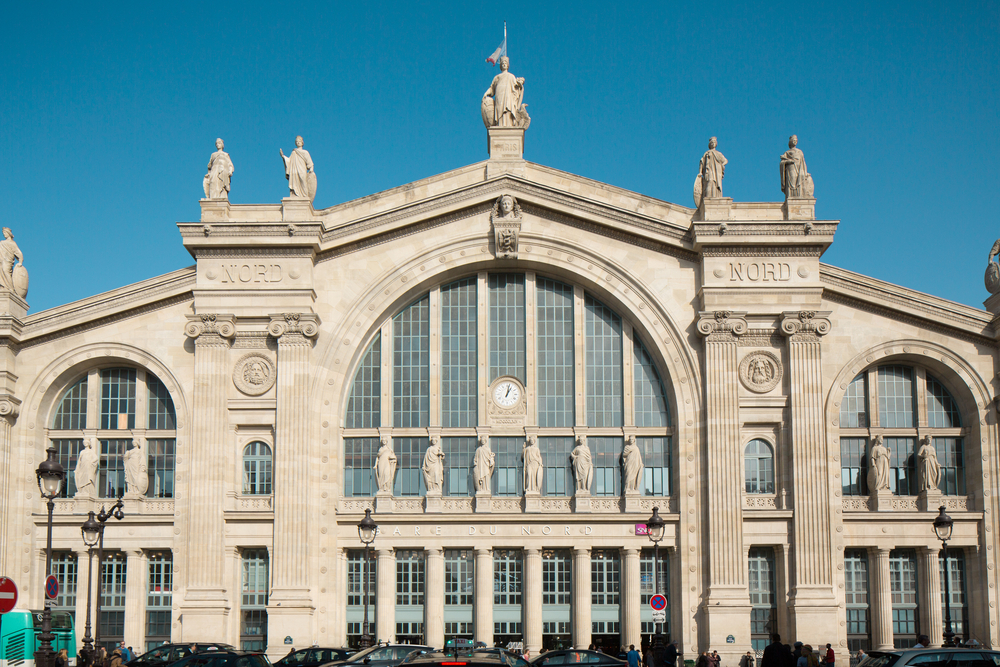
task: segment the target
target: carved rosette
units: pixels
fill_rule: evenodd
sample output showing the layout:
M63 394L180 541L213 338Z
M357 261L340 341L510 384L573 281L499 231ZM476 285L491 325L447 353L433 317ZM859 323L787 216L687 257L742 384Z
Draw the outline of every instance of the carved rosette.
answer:
M770 391L776 387L782 378L783 369L779 359L774 353L764 350L760 350L749 353L744 357L739 366L739 377L743 385L752 392L762 394Z
M318 334L319 318L315 313L286 313L284 314L272 314L268 329L268 333L272 336L279 339L287 339L298 338L303 341L314 337Z
M725 311L708 311L699 313L698 330L707 340L712 342L735 341L739 335L746 333L748 326L745 317L747 312Z
M791 311L783 313L783 318L781 322L781 329L783 334L797 340L805 341L810 340L818 341L820 337L829 333L832 326L829 317L832 311Z
M235 385L242 393L252 396L258 396L268 391L275 384L276 374L274 365L269 358L259 352L252 352L242 356L235 365L233 372L233 381Z
M496 200L491 213L491 222L494 230L495 254L497 259L516 259L518 255L518 246L522 217L520 206L512 195L504 194Z
M232 339L235 335L235 315L200 314L200 315L187 315L188 322L185 326L185 334L189 337L198 340L210 338L220 339Z

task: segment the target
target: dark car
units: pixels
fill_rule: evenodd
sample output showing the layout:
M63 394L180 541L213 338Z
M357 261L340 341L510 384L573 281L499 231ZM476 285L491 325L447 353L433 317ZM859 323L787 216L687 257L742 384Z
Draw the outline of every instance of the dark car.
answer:
M500 648L467 648L447 647L442 651L424 650L412 652L405 660L402 667L531 667L529 663L517 654Z
M228 650L208 650L191 654L173 664L173 667L271 667L271 663L264 653L252 651Z
M610 667L620 667L628 663L613 656L595 651L566 649L562 650L550 651L539 655L531 661L535 667L545 667L557 665L573 665L577 664L598 665L604 665Z
M329 663L325 665L337 665L341 667L354 667L363 665L367 667L397 667L412 651L431 651L433 647L422 645L389 644L370 647L352 655L347 660Z
M233 646L222 643L211 643L196 642L192 643L185 643L165 644L154 648L126 663L128 667L162 667L177 661L195 652L226 650L236 650Z
M313 647L296 651L273 663L277 667L317 667L326 663L343 661L356 653L354 649L340 648Z

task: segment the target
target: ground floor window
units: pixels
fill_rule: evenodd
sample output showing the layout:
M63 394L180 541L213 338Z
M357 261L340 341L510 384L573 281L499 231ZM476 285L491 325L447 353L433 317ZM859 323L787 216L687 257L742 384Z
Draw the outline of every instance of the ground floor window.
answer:
M420 550L396 550L396 604L395 609L396 631L396 643L423 644L424 591L425 587L425 553Z
M127 560L124 553L106 553L101 569L101 595L102 607L99 620L101 645L105 646L110 652L116 644L124 640L125 607L127 572Z
M751 643L754 650L763 650L770 642L769 635L776 630L777 607L775 581L774 552L772 548L754 547L749 550L749 589L751 605Z
M375 608L377 561L371 552L362 549L347 551L347 633L348 647L359 649L362 635L366 632L371 636L375 626ZM366 590L367 590L368 627L364 627L365 604ZM367 579L367 589L365 587Z
M240 615L240 643L243 650L261 651L267 649L267 614L266 607L268 598L269 576L269 556L266 549L250 549L243 552L242 559L242 595Z
M947 563L950 591L950 600L945 597L945 560L942 553L939 557L939 574L942 599L942 635L948 625L944 622L947 617L946 611L950 608L951 628L956 637L968 637L967 628L968 612L966 591L965 562L964 555L960 549L949 549Z
M444 625L445 641L460 639L472 639L474 632L473 604L474 598L474 560L472 550L444 550L445 578L444 603Z
M56 576L59 583L59 594L51 610L67 613L74 618L77 599L78 563L77 556L71 552L58 552L52 554L51 573Z
M866 552L862 550L846 550L844 559L846 620L848 647L849 651L856 652L861 649L867 651L870 647L870 635L869 624L870 608L868 586L868 561Z
M171 637L172 571L172 554L168 552L156 552L148 555L146 613L146 649L149 650L169 641Z
M920 629L917 605L918 596L917 585L917 561L913 550L892 550L890 554L890 583L892 610L893 638L894 648L909 648L915 645Z
M644 549L640 555L640 617L642 641L651 641L656 629L652 619L652 610L650 606L650 600L656 592L656 579L654 575L654 549ZM669 566L668 553L666 549L661 549L659 553L659 592L666 596L668 602L666 620L661 626L661 632L669 642L670 634L670 605Z

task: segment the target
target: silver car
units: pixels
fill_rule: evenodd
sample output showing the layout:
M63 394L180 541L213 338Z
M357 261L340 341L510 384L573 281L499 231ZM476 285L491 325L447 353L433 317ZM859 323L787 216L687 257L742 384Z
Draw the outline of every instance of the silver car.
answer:
M1000 667L1000 651L982 648L926 648L898 649L882 651L871 651L862 663L863 667L907 667L917 665L924 667Z

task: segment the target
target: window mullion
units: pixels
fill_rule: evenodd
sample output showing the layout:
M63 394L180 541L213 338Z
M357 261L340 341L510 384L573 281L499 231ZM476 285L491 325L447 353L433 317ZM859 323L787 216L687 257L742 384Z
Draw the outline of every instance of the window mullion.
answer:
M393 376L392 372L393 356L393 341L392 318L388 318L382 325L380 332L381 348L381 367L380 371L381 377L381 415L378 423L383 427L391 428L393 424Z
M86 431L95 435L100 426L101 396L102 386L100 370L95 368L88 372Z
M916 417L915 424L918 429L924 429L928 428L927 398L926 385L927 380L926 371L923 367L913 366L915 389L916 387L915 406ZM918 433L918 439L921 434Z
M587 427L586 385L586 367L584 363L586 354L585 345L585 332L586 326L585 299L583 287L574 284L573 289L574 351L573 357L574 363L575 420L574 424L578 427Z
M868 406L869 428L881 428L881 411L879 403L879 396L877 370L877 366L872 366L867 371L867 386L869 394L868 400L869 402Z
M635 425L634 383L633 346L633 326L622 317L622 368L623 376L622 380L623 390L623 426L630 427Z
M144 369L136 368L135 426L135 430L144 432L148 424L148 410L147 405L149 389L147 383L147 375Z
M537 380L536 364L538 351L536 336L536 321L537 317L536 302L536 282L534 273L526 272L524 277L525 321L525 370L526 378L525 399L527 407L526 423L530 426L538 426L538 406L536 386Z
M477 352L477 385L478 425L486 426L489 361L489 297L488 273L480 271L477 275L477 287L476 291L477 303L477 335L478 339Z
M429 385L429 403L428 426L440 428L442 424L441 405L441 356L442 352L441 343L441 299L440 286L431 289L429 293L429 371L428 379Z

